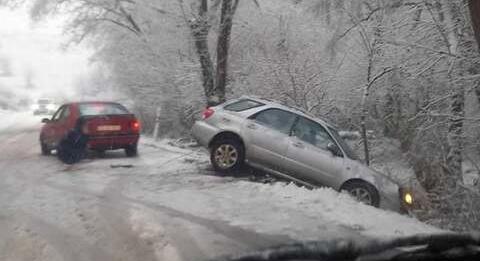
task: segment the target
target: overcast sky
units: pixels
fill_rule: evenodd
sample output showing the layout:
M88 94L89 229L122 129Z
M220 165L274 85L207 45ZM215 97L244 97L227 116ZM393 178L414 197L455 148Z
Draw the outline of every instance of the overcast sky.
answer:
M24 81L26 74L31 71L36 89L35 96L48 96L52 92L62 92L68 95L72 95L74 82L80 77L85 76L88 72L88 63L89 53L87 49L77 46L71 47L65 51L61 47L62 43L66 43L66 37L62 35L62 18L52 18L45 21L34 23L29 17L27 10L23 9L12 10L7 8L0 8L0 57L5 57L10 61L15 80L13 79L3 79L3 86L6 82L13 88L16 82Z

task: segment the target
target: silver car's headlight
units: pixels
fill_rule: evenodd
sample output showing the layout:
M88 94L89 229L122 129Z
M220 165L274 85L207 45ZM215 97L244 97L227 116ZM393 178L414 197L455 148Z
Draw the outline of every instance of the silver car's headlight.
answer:
M414 199L412 191L408 189L404 188L400 188L399 191L400 196L401 198L402 204L408 206L412 206L414 202Z
M403 198L405 203L409 204L407 205L412 205L413 203L413 197L411 193L408 192L404 194L404 198Z

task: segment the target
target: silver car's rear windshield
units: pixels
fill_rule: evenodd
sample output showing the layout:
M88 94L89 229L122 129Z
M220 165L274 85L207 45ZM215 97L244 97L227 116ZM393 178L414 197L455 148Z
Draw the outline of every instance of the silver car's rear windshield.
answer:
M237 101L227 105L224 108L225 110L230 111L239 112L255 108L265 105L263 103L249 99L243 99L238 101Z
M338 131L330 127L328 127L328 128L330 132L334 137L334 138L339 144L349 159L358 160L358 157L353 151L350 147L339 134Z
M83 104L80 104L79 107L80 115L85 116L107 115L120 115L129 114L128 110L126 108L119 104L113 103L87 103Z

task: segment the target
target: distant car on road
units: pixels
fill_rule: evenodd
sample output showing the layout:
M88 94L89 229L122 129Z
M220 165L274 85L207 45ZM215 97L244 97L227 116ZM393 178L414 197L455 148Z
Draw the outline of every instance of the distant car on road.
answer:
M38 99L36 103L32 105L33 113L35 115L50 115L54 114L58 107L58 105L54 103L55 102L51 99L43 98L42 99Z
M127 156L132 157L137 155L137 146L140 135L140 124L137 118L119 103L109 102L76 102L62 105L54 114L51 119L43 119L42 122L46 124L41 128L40 138L40 142L42 154L46 155L50 154L52 150L58 149L62 141L71 136L72 132L78 133L87 138L86 149L94 150L102 153L107 150L111 150L124 149Z
M401 211L413 203L412 194L407 190L402 188L388 177L362 164L355 154L340 136L336 128L325 121L298 109L282 105L271 100L249 97L243 97L215 107L208 107L203 113L203 120L197 121L192 129L192 133L199 143L209 148L211 162L216 170L222 172L230 172L236 170L245 163L251 166L310 187L323 186L328 186L340 191L344 190L360 201L369 205Z

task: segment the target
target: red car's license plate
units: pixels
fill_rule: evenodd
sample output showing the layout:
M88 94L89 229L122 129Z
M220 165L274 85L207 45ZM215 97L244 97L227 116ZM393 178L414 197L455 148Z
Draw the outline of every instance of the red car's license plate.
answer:
M121 126L119 125L102 125L97 127L97 131L119 131L121 130Z

